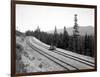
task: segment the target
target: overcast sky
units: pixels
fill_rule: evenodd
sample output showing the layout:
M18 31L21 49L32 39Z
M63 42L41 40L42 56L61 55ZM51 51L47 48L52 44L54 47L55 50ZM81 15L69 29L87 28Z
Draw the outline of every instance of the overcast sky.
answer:
M38 26L40 27L41 31L49 31L54 30L54 29L56 25L57 29L62 29L64 26L69 27L73 27L74 25L74 14L75 14L79 15L77 16L78 20L78 25L81 26L94 26L94 9L82 8L77 8L65 7L61 7L47 6L31 5L25 5L17 4L16 7L16 28L21 31L24 32L28 30L32 30L34 31L37 27Z

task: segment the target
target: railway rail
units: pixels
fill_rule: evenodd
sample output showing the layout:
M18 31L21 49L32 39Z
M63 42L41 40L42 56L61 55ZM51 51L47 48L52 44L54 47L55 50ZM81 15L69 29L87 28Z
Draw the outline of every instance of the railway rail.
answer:
M30 41L27 40L26 42L32 49L36 51L42 55L46 57L52 61L59 65L68 71L73 70L79 70L77 67L73 66L72 65L67 63L68 62L64 62L64 61L53 56L47 53L40 49L36 47L32 44L31 45ZM42 51L42 52L41 53L41 51Z

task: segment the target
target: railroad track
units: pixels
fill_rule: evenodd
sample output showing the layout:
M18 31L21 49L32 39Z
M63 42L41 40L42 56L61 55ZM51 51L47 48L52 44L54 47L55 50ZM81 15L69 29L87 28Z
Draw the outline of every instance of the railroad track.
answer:
M51 55L38 48L32 44L27 40L26 42L31 48L39 53L49 59L54 62L58 65L59 65L68 71L72 70L70 69L75 70L79 70L77 67L73 66L70 64L69 64L66 62ZM42 51L42 52L41 53L41 51Z
M54 51L50 51L56 53L63 56L77 61L87 65L93 67L94 67L94 63L87 60L85 60L81 58L75 56L62 52L58 50L52 50ZM46 46L41 44L41 43L38 42L38 43L34 41L34 43L46 49L48 49L50 48ZM32 40L32 42L33 42L33 41Z

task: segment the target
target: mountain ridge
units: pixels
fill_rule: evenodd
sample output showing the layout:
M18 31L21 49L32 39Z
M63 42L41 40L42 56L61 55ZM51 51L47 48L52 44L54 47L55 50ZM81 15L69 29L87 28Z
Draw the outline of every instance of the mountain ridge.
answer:
M94 27L90 26L84 27L85 26L81 26L80 28L79 26L79 31L80 35L86 35L84 34L90 35L94 35ZM73 27L68 27L70 28L66 28L67 31L69 35L72 35L73 33ZM57 29L58 34L63 33L63 29ZM46 32L52 34L54 33L54 30L50 31Z

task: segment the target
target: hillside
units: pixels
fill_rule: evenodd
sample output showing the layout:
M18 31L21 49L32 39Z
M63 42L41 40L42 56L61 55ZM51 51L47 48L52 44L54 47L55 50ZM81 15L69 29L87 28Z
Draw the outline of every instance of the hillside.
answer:
M21 31L16 30L16 35L19 36L23 35L25 33L19 32Z

